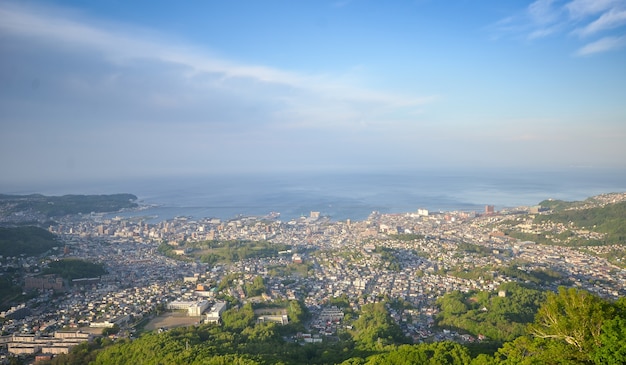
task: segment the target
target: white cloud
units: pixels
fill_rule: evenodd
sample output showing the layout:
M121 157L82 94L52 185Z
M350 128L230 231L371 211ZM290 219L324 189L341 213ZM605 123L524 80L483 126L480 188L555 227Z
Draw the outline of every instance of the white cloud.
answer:
M626 24L626 10L620 10L612 9L607 12L603 13L599 18L588 24L583 28L581 28L575 31L578 34L582 36L588 36L604 31L620 27Z
M551 24L557 21L559 17L559 9L554 7L555 0L537 0L528 6L528 13L532 21L536 23L544 25L547 24Z
M515 14L506 17L496 22L489 27L495 35L494 38L498 39L504 36L511 35L517 38L520 37L524 39L531 40L545 37L553 34L559 30L562 13L561 9L555 5L555 0L537 0L521 11Z
M510 35L527 40L535 40L561 34L575 34L581 37L599 36L603 38L584 46L579 50L578 55L589 55L620 47L620 40L625 33L620 28L626 25L626 0L575 0L564 3L553 0L537 0L529 5L523 12L505 18L495 23L491 28L495 32L501 34L492 38L501 38L501 35Z
M532 40L547 37L556 33L560 30L558 26L552 26L550 27L542 28L534 30L529 34L527 38L530 40Z
M336 157L349 149L356 162L366 141L379 138L380 131L392 121L396 128L411 127L421 118L415 116L426 105L437 101L437 96L391 92L363 87L352 69L342 72L313 74L230 60L208 49L147 30L91 19L82 14L49 7L31 7L0 2L0 101L4 131L0 135L0 165L24 178L42 174L67 179L83 175L93 177L165 172L169 167L173 171L195 171L212 168L229 169L263 168L267 166L299 165L306 162L324 164L317 149L323 147L325 157L336 164ZM15 150L24 151L18 159L13 158ZM380 144L389 143L385 136ZM356 75L366 72L361 68Z
M343 103L347 102L377 104L382 107L397 106L419 106L434 101L434 96L415 96L368 90L341 81L342 75L315 75L292 72L261 65L244 64L220 58L191 45L181 46L180 40L162 41L163 36L151 34L147 30L127 29L121 31L111 25L94 26L83 20L58 15L65 15L57 11L45 11L28 9L17 6L5 6L0 5L0 30L56 44L67 44L84 49L91 49L100 52L111 62L122 65L127 65L140 60L151 60L186 68L185 76L190 79L200 79L208 74L218 75L211 87L236 87L243 90L249 86L232 86L242 82L266 84L270 88L274 87L295 89L298 93L324 100ZM282 96L276 95L283 101L290 99L292 94L285 96L283 91ZM232 79L244 79L238 81Z
M0 16L4 21L0 23L0 28L13 33L79 46L102 51L111 61L122 62L139 58L150 58L189 66L197 72L214 72L219 73L226 77L246 77L265 82L273 82L296 85L305 81L302 76L267 67L256 65L244 65L205 55L188 47L183 47L158 40L150 38L144 30L129 29L125 32L107 28L89 25L84 21L67 18L59 18L59 12L52 9L52 16L14 6L0 7Z
M565 9L567 9L569 13L571 18L578 19L587 17L595 15L617 7L623 6L625 4L625 0L574 0L565 5Z
M626 36L615 37L609 36L587 44L579 49L576 53L579 56L587 56L591 55L610 51L622 48L626 45Z

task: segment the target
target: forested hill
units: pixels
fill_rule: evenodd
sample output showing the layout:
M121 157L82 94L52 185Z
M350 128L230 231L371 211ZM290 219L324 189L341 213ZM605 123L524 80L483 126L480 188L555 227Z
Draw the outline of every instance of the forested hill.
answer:
M42 254L56 246L60 245L56 238L56 236L44 229L36 227L16 227L6 228L0 227L0 256L17 256L19 255L34 256Z
M38 194L24 195L8 195L0 194L0 219L4 221L18 221L22 218L31 218L35 220L42 218L50 218L73 214L84 214L94 212L100 213L109 212L115 212L125 208L133 208L138 206L136 202L137 196L130 194L92 195L78 195L46 196Z
M567 204L567 202L551 201L552 205L542 201L542 206L552 207L553 211L551 214L539 215L535 218L535 223L540 223L551 222L576 227L577 229L604 234L603 238L597 243L607 243L611 244L620 243L626 243L626 201L619 202L600 206L590 206L588 207L575 204L575 202Z
M523 218L519 216L513 218L514 223L503 230L510 236L525 241L530 241L542 244L574 247L605 246L622 245L626 243L626 192L597 195L581 201L546 200L539 203L539 209ZM622 267L623 251L620 247L615 253L619 255L603 253L605 257L614 264Z
M291 324L283 326L272 323L256 323L254 311L250 303L224 311L222 325L202 325L174 329L160 333L145 333L135 340L122 339L113 343L107 338L75 347L69 354L59 356L41 364L55 365L91 364L95 365L140 364L146 365L171 364L221 365L226 364L269 365L327 364L356 365L442 365L578 364L583 365L626 364L626 302L623 297L617 301L607 301L583 290L560 287L558 292L537 293L518 286L507 289L533 302L530 312L514 303L520 296L508 302L494 303L507 298L489 297L489 293L479 292L466 297L455 294L440 303L442 310L459 318L469 316L483 320L481 331L488 327L506 329L506 322L513 320L524 324L514 336L502 344L498 342L468 343L438 342L409 345L390 315L385 302L365 305L350 327L335 338L327 338L321 343L308 344L292 340L294 332L302 330L302 320L306 318L302 303L294 301L289 302ZM475 296L489 305L488 310L472 309Z

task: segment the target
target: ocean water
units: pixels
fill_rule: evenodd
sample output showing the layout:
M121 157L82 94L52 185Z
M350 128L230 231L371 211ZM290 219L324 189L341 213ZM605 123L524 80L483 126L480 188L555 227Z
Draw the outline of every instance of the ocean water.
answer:
M179 216L198 218L212 217L226 219L241 215L256 216L277 212L281 213L281 220L288 220L317 211L333 220L363 220L373 211L384 213L411 212L423 208L433 211L483 211L485 205L493 205L498 209L535 205L545 199L581 200L587 197L603 193L626 191L626 171L583 168L556 170L436 170L345 173L341 172L276 174L237 174L187 177L171 176L160 178L119 180L57 186L40 185L24 186L18 189L5 188L4 193L41 193L51 195L70 194L89 194L130 193L137 195L141 203L152 206L140 212L122 212L119 216L151 216L150 221L155 222Z

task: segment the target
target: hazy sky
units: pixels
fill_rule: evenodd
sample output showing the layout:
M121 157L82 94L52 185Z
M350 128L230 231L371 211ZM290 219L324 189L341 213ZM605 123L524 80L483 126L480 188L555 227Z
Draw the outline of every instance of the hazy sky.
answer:
M474 166L478 167L579 166L626 168L626 0L520 1L373 1L119 1L1 1L0 11L0 182L50 181L242 171L407 168Z

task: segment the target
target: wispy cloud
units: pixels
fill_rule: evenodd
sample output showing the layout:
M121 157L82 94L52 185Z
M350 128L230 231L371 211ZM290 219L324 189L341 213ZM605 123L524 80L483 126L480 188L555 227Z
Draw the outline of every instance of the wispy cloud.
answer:
M559 18L559 10L555 5L555 0L537 0L528 6L527 13L532 21L537 24L545 25L546 24L552 24L556 22Z
M418 96L371 90L343 81L344 77L340 74L311 74L299 73L263 65L240 63L217 56L205 49L143 29L128 29L115 24L105 24L94 22L74 14L63 12L55 8L31 8L5 3L0 6L0 32L7 34L12 34L32 40L49 44L66 45L73 49L89 50L93 53L101 54L105 61L113 65L128 67L137 62L157 62L164 67L181 72L177 82L191 84L204 89L218 89L242 96L248 95L253 90L260 93L258 99L271 99L288 110L299 105L300 100L307 100L307 104L311 107L325 103L331 110L339 106L346 109L366 107L370 111L382 111L390 107L415 107L434 102L437 98L432 95ZM167 98L153 95L153 100L160 105L178 105L174 95ZM339 125L334 117L331 125ZM318 118L319 123L324 124L323 118Z
M554 34L558 33L560 29L560 26L556 25L552 26L549 26L533 30L527 36L527 40L532 40L547 37Z
M122 31L114 30L114 26L94 26L85 21L60 17L61 13L52 11L53 16L45 16L39 12L15 6L0 7L0 17L4 20L0 24L0 28L6 31L39 39L45 39L102 51L107 58L111 61L121 62L139 58L151 58L166 62L170 62L190 66L193 70L201 72L216 72L221 74L225 77L246 77L266 82L273 82L294 85L303 83L305 78L288 72L257 65L244 65L199 53L190 47L182 47L155 39L143 34L149 33L141 30L133 35L133 30Z
M380 131L391 124L398 129L419 129L417 114L439 99L436 95L421 95L366 87L359 75L366 74L366 69L329 70L324 73L310 73L229 59L204 46L191 43L151 30L95 19L78 12L44 5L32 6L0 1L0 107L3 123L0 135L0 165L29 178L38 174L72 176L86 175L94 177L121 174L161 173L166 170L195 172L213 167L232 170L248 168L262 170L263 166L288 164L301 168L307 164L324 164L349 151L355 161L362 159L362 153L377 154L368 141L380 138ZM16 150L22 151L20 159L11 158ZM323 156L316 150L323 146ZM392 143L383 138L381 144Z
M581 38L598 37L600 38L583 46L575 55L586 55L614 50L621 47L620 39L626 34L626 0L574 0L565 2L554 0L536 0L524 9L493 24L490 28L497 34L494 38L501 38L507 36L511 36L531 41L555 36L573 34Z
M575 33L579 34L579 35L584 37L592 35L608 30L621 27L621 26L626 25L626 9L622 10L612 9L602 14L602 15L598 18L584 27L576 30Z
M568 11L571 18L576 19L586 18L587 17L596 15L604 12L624 5L623 0L573 0L565 5L564 8Z
M579 56L588 56L599 53L605 52L622 48L626 46L626 36L615 37L609 36L610 37L605 37L595 41L587 44L579 49L576 54Z

